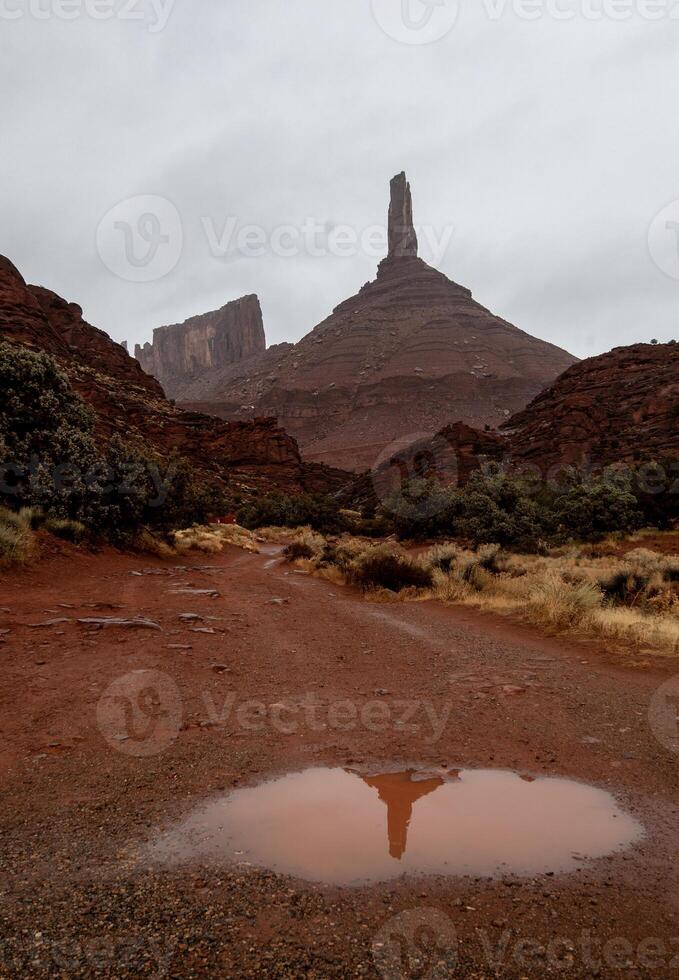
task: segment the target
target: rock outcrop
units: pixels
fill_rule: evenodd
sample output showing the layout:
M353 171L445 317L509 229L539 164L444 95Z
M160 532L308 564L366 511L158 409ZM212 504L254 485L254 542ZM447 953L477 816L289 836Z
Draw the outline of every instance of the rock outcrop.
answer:
M376 277L295 345L232 365L228 372L210 371L176 391L178 401L203 410L208 406L224 418L236 419L274 414L297 439L306 457L357 471L373 468L391 444L431 436L457 418L476 428L495 427L524 406L576 360L565 351L529 335L493 314L474 300L470 291L418 259L409 185L402 173L392 180L389 225L389 254L380 264Z
M248 295L227 304L219 310L190 318L183 323L156 328L153 333L153 342L135 346L135 355L144 370L158 379L168 397L174 397L182 387L209 371L223 368L265 352L266 344L261 309L257 295Z
M75 389L96 412L96 433L104 440L117 433L128 442L152 449L164 455L176 454L188 458L205 477L244 494L257 490L280 489L290 492L335 490L345 482L348 475L301 459L297 443L271 418L257 418L245 421L229 422L202 414L181 411L166 399L158 381L144 372L138 362L107 335L84 321L80 307L41 287L28 286L9 259L0 257L0 340L46 351L57 359Z
M610 463L652 459L679 455L679 343L663 344L639 344L615 349L605 354L587 359L571 367L532 401L526 408L512 417L502 428L510 444L511 459L517 464L538 466L543 473L569 465L595 470Z
M513 470L552 479L566 467L575 467L585 475L598 473L607 465L679 459L679 343L660 344L639 344L615 349L572 366L497 431L478 431L458 422L443 429L432 438L399 447L368 476L362 477L346 488L345 499L373 502L412 477L435 477L445 484L464 485L475 470L488 462L499 462Z

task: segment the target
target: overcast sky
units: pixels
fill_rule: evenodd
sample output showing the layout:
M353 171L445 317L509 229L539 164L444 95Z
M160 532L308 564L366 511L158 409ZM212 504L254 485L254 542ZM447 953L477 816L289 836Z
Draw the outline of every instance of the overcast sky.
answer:
M475 299L529 332L585 356L638 340L679 338L679 202L679 170L679 3L675 0L547 0L461 0L354 0L106 0L39 0L0 0L2 154L0 158L0 252L12 259L29 282L39 283L80 304L88 321L131 343L150 339L152 328L216 308L246 292L260 295L269 343L298 339L375 274L379 235L370 227L385 224L390 176L405 168L411 183L424 258L473 291Z

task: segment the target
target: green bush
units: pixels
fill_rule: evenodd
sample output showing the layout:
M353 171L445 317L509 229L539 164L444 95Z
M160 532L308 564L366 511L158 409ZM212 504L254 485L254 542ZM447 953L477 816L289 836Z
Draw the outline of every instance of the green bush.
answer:
M389 524L400 539L419 540L454 534L459 516L461 505L461 496L456 489L443 486L439 480L430 478L407 481L387 496L378 509L377 519Z
M266 526L293 527L309 526L314 530L324 533L340 533L347 528L346 520L340 512L337 502L331 496L320 494L308 494L290 495L278 492L262 495L242 505L237 512L237 522L250 530Z
M485 545L527 552L541 551L547 544L563 544L570 540L595 541L610 533L629 534L646 525L671 527L679 517L679 492L673 493L675 485L679 490L679 463L665 460L662 464L646 464L635 471L624 467L610 467L599 475L583 476L572 470L564 470L557 484L547 484L513 474L497 466L475 472L463 488L442 487L437 481L411 481L383 502L380 511L391 518L400 539L455 538L466 540L476 547Z
M84 474L97 465L99 458L93 435L93 415L79 396L72 391L68 380L52 357L43 352L38 353L6 343L0 343L0 389L3 393L0 411L0 502L13 507L36 506L61 517L85 515L93 496L92 489L87 485Z
M89 533L125 541L143 525L165 530L201 523L230 509L222 490L213 481L195 472L187 461L178 457L165 458L153 451L129 445L117 435L99 446L94 438L94 415L75 392L52 356L0 342L0 389L4 393L0 409L0 503L29 514L32 526L39 526L44 520L73 521L85 525Z
M575 482L565 488L556 496L553 507L553 520L558 537L571 537L583 540L594 540L612 532L631 533L644 525L644 516L634 493L630 474L620 474L617 478L614 472L608 471L601 477Z

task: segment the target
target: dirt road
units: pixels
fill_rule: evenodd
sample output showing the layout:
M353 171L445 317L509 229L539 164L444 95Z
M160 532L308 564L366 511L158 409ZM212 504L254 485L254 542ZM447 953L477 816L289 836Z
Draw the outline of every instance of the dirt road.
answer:
M222 556L185 558L185 566L110 552L53 557L30 570L4 576L0 596L1 717L0 976L440 976L671 976L679 972L679 879L676 862L679 798L678 759L654 734L647 715L651 696L676 670L671 663L630 667L618 652L550 638L506 621L435 604L371 604L351 592L296 572L271 553L255 555L229 548ZM318 766L494 768L571 777L608 790L645 825L646 837L630 850L585 864L577 872L528 878L423 877L347 889L300 881L244 865L155 867L143 859L146 844L200 802L275 775ZM386 971L378 951L401 934L402 968ZM438 952L449 940L447 922L456 936L457 968L436 967ZM143 624L82 623L101 618L148 621ZM142 712L130 706L142 687L147 693ZM426 925L413 939L412 921Z

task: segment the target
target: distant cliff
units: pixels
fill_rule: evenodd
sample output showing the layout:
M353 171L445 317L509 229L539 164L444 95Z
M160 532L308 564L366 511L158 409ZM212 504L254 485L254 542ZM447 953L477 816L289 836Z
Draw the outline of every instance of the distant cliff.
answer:
M261 309L257 295L248 295L225 305L219 310L192 317L183 323L156 328L153 333L153 342L135 346L135 356L145 371L158 379L168 397L173 397L188 383L208 371L225 367L265 351L266 345Z

